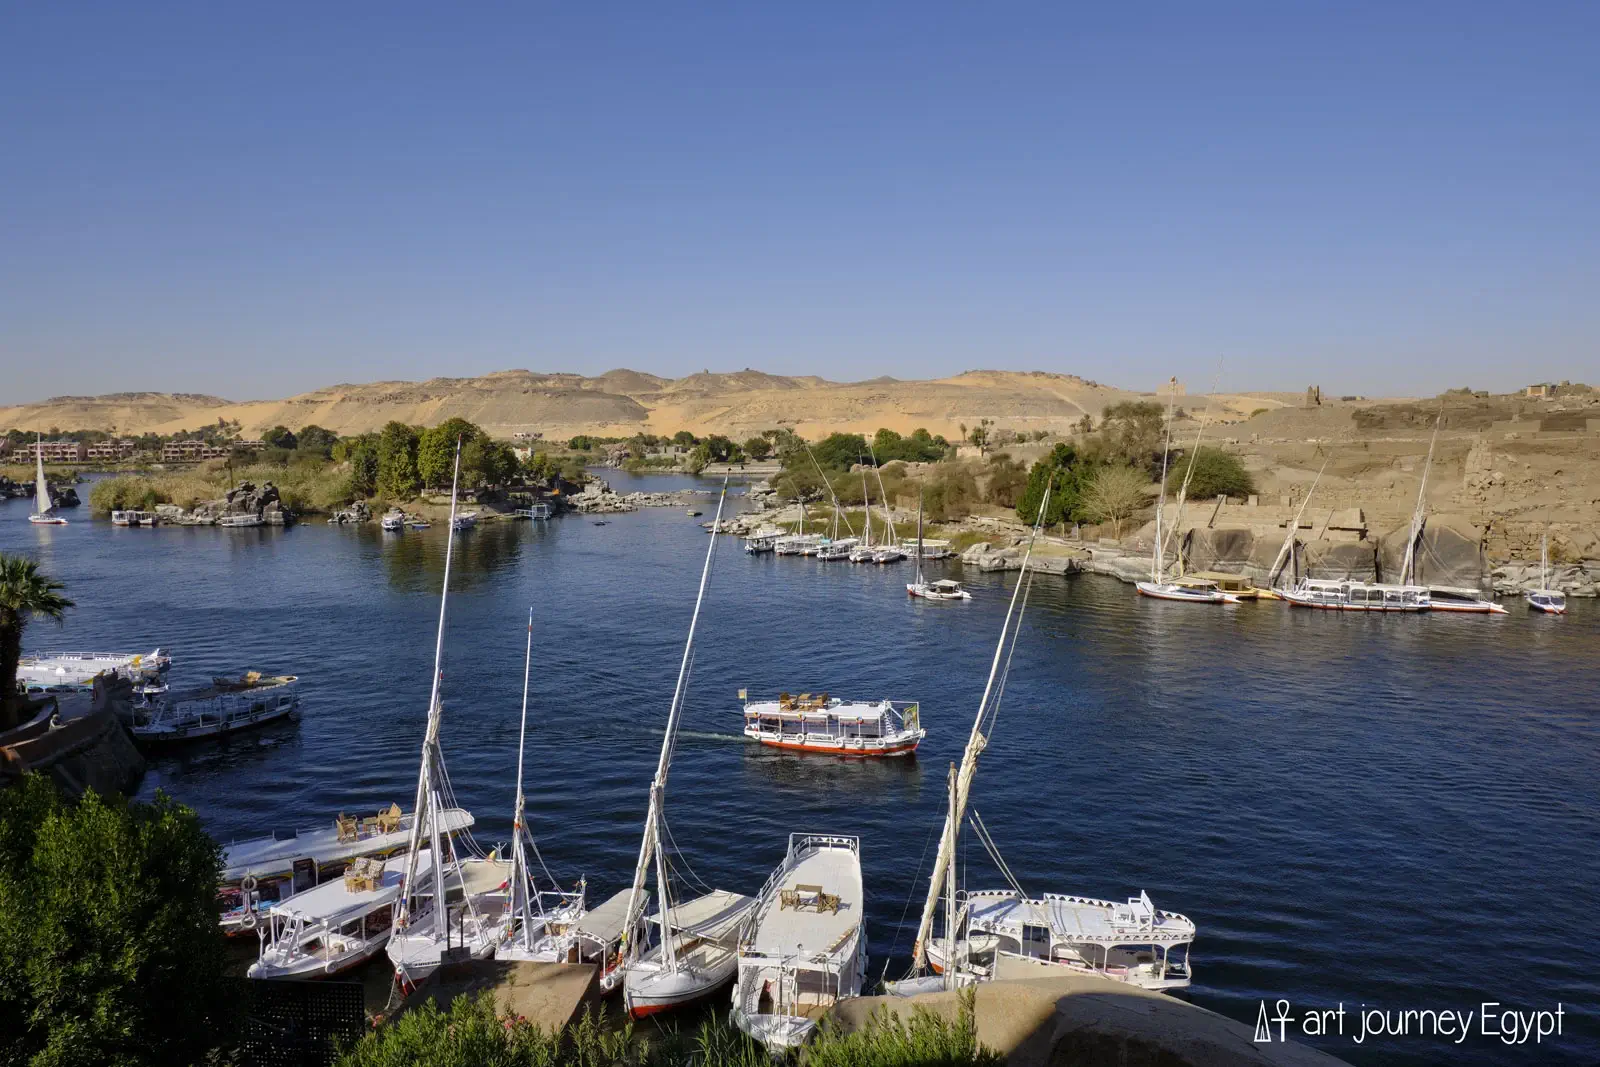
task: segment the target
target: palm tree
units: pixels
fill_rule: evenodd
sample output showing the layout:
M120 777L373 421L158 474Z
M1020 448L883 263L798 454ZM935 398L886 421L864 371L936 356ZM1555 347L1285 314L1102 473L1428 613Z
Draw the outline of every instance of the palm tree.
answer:
M0 730L15 725L14 710L17 703L16 677L21 655L22 634L29 620L36 616L59 620L74 603L60 594L63 584L40 572L36 561L23 557L0 554Z

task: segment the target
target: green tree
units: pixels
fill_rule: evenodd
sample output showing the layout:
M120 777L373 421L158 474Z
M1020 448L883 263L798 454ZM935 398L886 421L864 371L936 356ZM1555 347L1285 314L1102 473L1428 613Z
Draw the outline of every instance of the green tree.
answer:
M419 435L415 429L397 421L389 421L378 435L378 468L376 483L378 491L391 500L408 500L415 496L421 485L417 467Z
M596 443L593 438L588 435L578 435L571 438L568 442L569 449L576 451L591 451L596 447Z
M522 463L522 472L524 479L530 483L548 485L560 472L559 464L555 463L547 452L530 453L528 459Z
M1102 460L1133 465L1148 470L1159 469L1165 433L1165 412L1161 404L1151 401L1128 401L1108 406L1102 413L1101 426L1094 449Z
M846 471L856 463L865 461L868 450L864 436L860 434L848 434L835 432L814 446L811 451L817 461L824 469ZM810 458L802 451L794 461L796 465L810 463Z
M703 443L711 462L723 463L730 462L738 462L742 456L741 448L727 436L714 434L707 437Z
M1129 466L1116 465L1099 467L1083 490L1081 507L1082 517L1090 521L1103 523L1109 521L1114 524L1113 537L1121 538L1121 522L1147 503L1150 497L1151 481L1143 471Z
M464 450L466 443L483 435L482 429L462 418L451 418L421 434L418 445L417 472L423 486L431 488L448 487L452 477L456 444L459 437Z
M100 798L91 791L72 806L62 802L48 778L31 774L0 795L0 1062L71 1067L111 1064L138 1067L201 1062L230 1033L230 989L223 981L226 950L216 889L221 866L221 848L204 833L194 812L158 793L152 804Z
M518 471L520 466L514 453L508 445L480 435L473 438L465 443L462 454L462 481L467 488L498 487L507 485Z
M1015 508L1027 483L1027 469L1023 463L1003 453L990 457L988 482L985 491L987 501L998 506Z
M764 436L758 436L748 439L743 446L744 451L752 459L759 462L769 457L772 453L773 447L771 442Z
M297 448L301 451L319 454L325 457L331 455L332 448L338 439L338 435L314 423L302 428L297 435Z
M1192 465L1193 469L1187 492L1189 499L1209 499L1221 495L1245 497L1255 492L1253 478L1235 455L1210 446L1202 446L1191 457L1186 456L1177 463L1169 476L1169 484L1181 486Z
M703 442L694 447L687 456L684 466L688 473L697 475L703 471L711 461L710 451L707 443Z
M262 434L262 440L267 447L271 448L292 449L296 448L298 443L296 435L285 426L278 425Z
M0 730L15 725L19 698L17 692L17 673L20 662L23 632L32 618L46 618L60 622L66 610L74 606L73 602L60 594L64 585L39 571L37 561L24 557L0 553Z
M371 497L376 491L380 464L377 435L365 434L358 438L341 441L346 447L346 453L350 467L349 492L353 498L362 499Z
M699 439L691 432L686 430L679 430L672 438L673 443L681 447L687 448L691 448L699 443Z
M1078 507L1084 471L1077 450L1069 444L1057 444L1049 454L1034 464L1029 473L1026 485L1016 505L1018 518L1031 525L1038 521L1040 506L1047 486L1052 488L1048 510L1043 518L1046 527L1062 523L1073 517Z

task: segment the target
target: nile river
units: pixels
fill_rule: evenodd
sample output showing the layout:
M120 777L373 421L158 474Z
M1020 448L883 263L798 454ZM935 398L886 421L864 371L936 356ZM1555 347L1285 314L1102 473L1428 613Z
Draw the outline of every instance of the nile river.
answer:
M1578 599L1565 619L1530 615L1514 600L1509 617L1359 617L1250 604L1229 608L1147 601L1109 577L1037 577L997 728L974 785L973 801L1024 889L1122 898L1140 891L1197 921L1192 1001L1254 1025L1263 998L1295 1013L1346 1006L1345 1034L1305 1041L1358 1063L1526 1063L1600 1060L1600 969L1589 923L1600 891L1600 605ZM963 605L908 600L909 564L875 567L743 554L731 537L719 544L668 795L667 819L688 863L704 881L753 894L782 855L790 830L860 835L875 970L903 971L943 810L945 773L969 732L1014 574L963 574L976 599ZM196 808L223 841L411 801L427 700L446 533L305 525L289 529L118 529L78 508L65 528L31 528L26 500L0 505L0 551L33 553L79 604L61 629L35 623L27 646L171 648L177 685L252 668L302 676L302 720L154 758L140 794L161 788ZM485 844L509 837L527 609L535 612L528 796L532 825L549 868L566 882L586 874L596 901L627 885L707 536L680 508L614 516L481 526L459 538L445 646L443 742L451 777ZM916 761L847 762L753 748L740 737L739 688L920 701L929 736ZM1416 1035L1354 1042L1359 1008L1476 1010L1486 1000L1526 1010L1565 1008L1563 1039L1517 1048L1477 1032L1462 1044ZM973 888L1004 885L977 845L965 854L962 880ZM618 489L679 487L684 478L616 476Z

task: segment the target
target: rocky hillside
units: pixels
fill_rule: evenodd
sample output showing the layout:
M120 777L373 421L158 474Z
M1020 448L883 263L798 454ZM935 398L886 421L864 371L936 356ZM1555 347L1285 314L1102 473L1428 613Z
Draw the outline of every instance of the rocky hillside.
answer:
M517 370L470 378L337 385L281 400L233 403L216 398L175 394L126 394L92 398L66 397L0 410L0 429L113 428L120 433L171 432L222 419L238 420L248 435L280 424L295 428L314 423L344 434L376 430L390 420L429 425L457 415L471 420L498 435L534 430L554 439L585 433L624 435L639 431L672 433L678 430L746 436L782 425L810 437L838 430L872 432L882 425L906 433L920 426L951 436L987 417L1015 430L1065 430L1087 413L1097 415L1108 404L1139 395L1070 376L1037 372L976 371L941 380L903 381L887 378L841 384L814 377L784 377L750 370L667 379L631 370L616 370L596 377Z

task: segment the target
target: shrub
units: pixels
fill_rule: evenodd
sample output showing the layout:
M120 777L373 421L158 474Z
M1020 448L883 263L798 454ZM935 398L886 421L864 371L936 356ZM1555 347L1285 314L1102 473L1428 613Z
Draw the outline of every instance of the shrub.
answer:
M1142 471L1128 466L1100 467L1084 489L1080 509L1083 518L1096 522L1114 522L1113 537L1121 537L1121 521L1133 514L1147 502L1151 483Z
M1255 493L1253 478L1244 468L1237 456L1217 448L1202 446L1190 457L1185 457L1177 463L1169 477L1169 484L1182 485L1192 465L1194 473L1189 481L1187 494L1190 499L1206 499L1221 495L1241 497Z
M1043 524L1048 527L1065 522L1074 516L1078 508L1082 480L1085 475L1085 467L1076 449L1069 444L1057 444L1051 453L1034 464L1029 473L1026 484L1016 505L1018 518L1031 525L1039 520L1039 511L1047 486L1052 487L1048 510L1043 519Z
M997 1067L1005 1062L1005 1057L981 1045L977 1040L974 1007L975 993L969 989L961 993L956 1020L948 1020L919 1006L914 1009L908 1023L902 1021L898 1014L878 1008L860 1031L845 1035L824 1023L814 1040L803 1051L800 1062L806 1067L966 1067L970 1065Z
M221 980L226 956L215 886L220 872L220 847L203 833L195 813L158 793L152 804L103 799L90 792L74 805L63 803L46 777L28 774L19 785L0 792L0 1062L89 1067L94 1064L150 1065L200 1062L229 1030L228 990Z
M152 479L135 476L119 476L100 480L90 488L89 503L94 514L106 515L115 510L151 510L159 503L169 502L167 495L160 490Z

